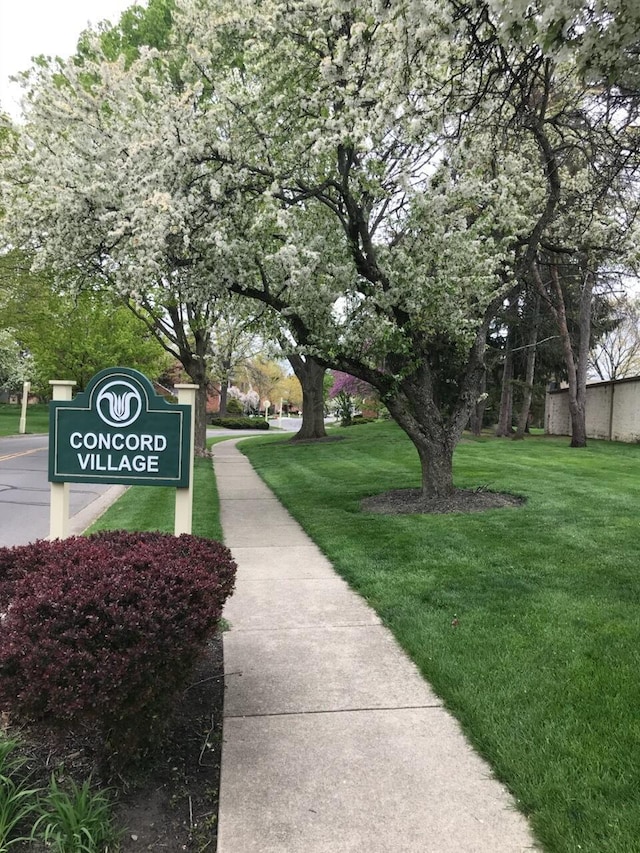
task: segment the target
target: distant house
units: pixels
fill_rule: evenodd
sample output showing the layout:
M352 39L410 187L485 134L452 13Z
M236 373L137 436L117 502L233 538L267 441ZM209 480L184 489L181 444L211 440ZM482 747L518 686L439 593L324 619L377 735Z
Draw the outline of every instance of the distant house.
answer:
M173 389L166 386L156 381L152 381L152 383L154 390L157 395L162 397L170 402L177 402L177 395Z
M208 414L217 414L220 410L221 390L220 383L212 382L209 385L206 410Z
M191 382L185 375L184 370L181 364L175 362L158 380L153 382L156 393L168 399L173 402L177 402L177 395L174 389L174 385L183 382ZM215 382L209 383L206 410L208 414L213 414L219 412L220 408L220 384Z
M17 405L21 403L21 394L0 389L0 404L6 404ZM29 394L28 401L28 405L33 405L41 401L38 396L34 394Z
M214 414L220 411L220 386L216 383L210 383L207 398L206 410L208 414ZM174 389L158 382L152 382L156 394L163 397L171 402L177 402L177 394Z

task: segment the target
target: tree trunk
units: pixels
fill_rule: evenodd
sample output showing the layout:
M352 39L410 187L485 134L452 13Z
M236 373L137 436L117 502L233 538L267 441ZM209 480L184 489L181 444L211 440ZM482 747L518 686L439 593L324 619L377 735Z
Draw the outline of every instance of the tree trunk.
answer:
M219 416L224 418L227 414L227 402L229 382L226 378L220 382L219 409Z
M528 426L528 422L533 392L533 386L535 375L535 367L537 343L538 329L540 313L540 294L536 293L534 312L534 317L531 329L527 350L525 377L525 385L523 395L522 406L520 412L517 429L514 438L519 439L523 438Z
M566 307L557 266L550 264L551 284L556 303L549 302L552 313L558 325L567 373L568 385L568 399L572 433L570 447L587 447L586 425L586 384L591 326L591 317L594 282L593 274L587 270L581 287L579 305L579 336L577 357L575 356L567 321ZM537 264L533 262L532 267L535 282L542 296L546 294Z
M469 352L467 364L463 374L456 376L457 394L447 407L438 398L445 390L442 383L438 386L436 379L437 375L429 363L427 353L424 361L415 366L412 374L390 386L383 381L376 383L374 375L365 375L361 377L378 388L381 398L393 418L408 436L416 448L421 466L421 486L422 496L427 499L447 498L455 492L453 480L453 454L481 394L486 375L484 357L490 311L479 329ZM340 369L348 369L349 365L345 362Z
M188 371L189 377L193 383L199 386L196 392L196 396L194 418L194 451L196 455L201 456L206 455L206 409L208 394L206 371L198 369L193 369Z
M572 431L570 447L577 448L582 448L587 446L586 420L586 413L585 408L576 401L572 403L571 398L569 404L571 419L571 427Z
M436 401L437 391L430 365L425 361L417 367L412 375L404 378L399 384L381 396L391 415L411 440L417 451L421 466L421 488L423 497L427 499L447 498L454 493L453 474L453 454L467 424L472 410L479 396L484 372L483 356L487 331L482 329L470 354L470 365L460 385L458 399L446 416Z
M408 395L395 395L384 400L393 418L409 437L416 448L421 466L421 490L425 498L444 498L450 496L455 490L453 482L453 453L457 442L438 414L431 422L421 418L421 424L417 423L414 416L417 407L412 407Z
M288 359L302 387L303 397L301 428L291 440L295 441L320 439L326 437L326 432L324 422L324 381L325 368L309 356L301 356L297 354L290 354Z
M470 420L470 430L474 436L480 436L481 434L487 399L486 394L486 373L485 371L483 378L479 396L474 406Z
M205 456L207 452L206 443L206 408L208 396L208 384L206 374L201 380L199 389L196 393L194 451L197 456Z
M579 313L579 332L578 355L576 368L575 417L572 412L572 447L585 447L587 443L586 418L586 391L592 320L593 291L595 282L593 273L586 269L580 294Z
M502 384L499 417L498 424L496 428L496 436L501 437L511 436L512 432L513 398L513 388L512 384L513 376L513 362L511 342L511 330L507 336L502 379Z
M204 359L194 358L185 358L183 364L185 370L193 384L197 385L194 419L194 451L197 456L206 456L206 407L208 396L208 378Z
M421 463L421 489L424 496L436 498L447 497L454 493L455 489L453 482L453 455L456 445L452 446L448 440L438 443L428 442L423 439L416 447Z
M198 385L200 390L196 391L194 450L197 455L206 455L206 407L208 396L208 377L206 365L206 357L210 342L210 328L208 324L200 322L194 307L188 303L170 303L164 306L170 322L156 315L152 306L143 301L143 311L131 299L127 298L125 303L135 316L142 321L160 344L171 356L178 359L192 383ZM184 310L188 319L186 324Z

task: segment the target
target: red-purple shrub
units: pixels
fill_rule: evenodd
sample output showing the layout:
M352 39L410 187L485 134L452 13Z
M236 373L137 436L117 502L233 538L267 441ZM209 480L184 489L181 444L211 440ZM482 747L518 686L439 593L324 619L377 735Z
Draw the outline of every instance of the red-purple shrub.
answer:
M178 692L183 687L218 622L224 602L233 589L236 567L227 548L217 542L186 535L178 537L157 533L130 533L118 531L0 550L0 709L62 729L90 724L110 743L126 743L129 749L138 749L153 720L165 713Z
M330 373L332 373L334 380L333 384L329 390L328 395L329 399L333 399L341 394L345 394L351 397L364 398L375 396L377 392L370 384L363 380L349 374L334 370Z

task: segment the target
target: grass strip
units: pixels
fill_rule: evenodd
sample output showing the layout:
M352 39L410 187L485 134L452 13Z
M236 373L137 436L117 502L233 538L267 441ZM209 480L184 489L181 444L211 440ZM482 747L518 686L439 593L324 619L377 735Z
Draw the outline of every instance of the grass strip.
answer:
M48 404L35 404L27 407L26 420L26 434L47 433L49 428L49 409ZM18 434L21 414L21 406L13 404L0 404L0 436L12 436Z
M260 438L243 441L240 449L347 581L369 601L463 725L470 739L512 791L522 811L529 816L536 835L549 853L633 853L640 837L640 719L637 712L640 689L640 541L637 510L640 500L640 447L595 441L585 449L570 449L566 438L533 437L521 442L484 438L463 440L455 455L455 482L460 488L486 488L526 496L525 506L472 514L384 516L360 512L360 499L392 489L419 487L420 474L416 451L394 424L377 423L340 431L343 441L300 445Z
M171 487L132 486L89 528L88 533L104 530L157 531L173 533L174 525L175 489ZM219 505L213 468L210 458L195 458L194 466L193 535L219 540L223 539L219 518Z

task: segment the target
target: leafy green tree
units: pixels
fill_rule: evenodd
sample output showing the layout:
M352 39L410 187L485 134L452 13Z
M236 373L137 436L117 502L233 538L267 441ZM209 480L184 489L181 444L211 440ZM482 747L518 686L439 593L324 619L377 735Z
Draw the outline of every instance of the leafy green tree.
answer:
M24 377L31 381L34 389L45 395L49 393L49 379L68 379L76 382L78 390L82 390L93 375L103 368L122 365L137 369L153 378L159 375L166 365L167 357L157 342L125 306L110 293L85 289L73 295L59 290L45 274L32 275L24 267L24 258L15 253L2 259L0 266L0 300L4 321L11 330L21 351L29 353L32 359L31 375Z
M140 48L151 48L162 51L169 47L175 4L174 0L148 0L145 6L133 5L123 12L117 25L112 27L107 25L100 26L100 42L105 55L113 60L123 57L128 65L140 56ZM79 57L92 53L91 34L87 33L79 39L78 50Z
M283 383L285 376L282 365L275 361L268 359L263 355L259 355L245 362L242 373L244 374L242 381L237 384L248 390L252 389L256 391L262 404L268 399L272 407L276 407L280 397L286 395Z

